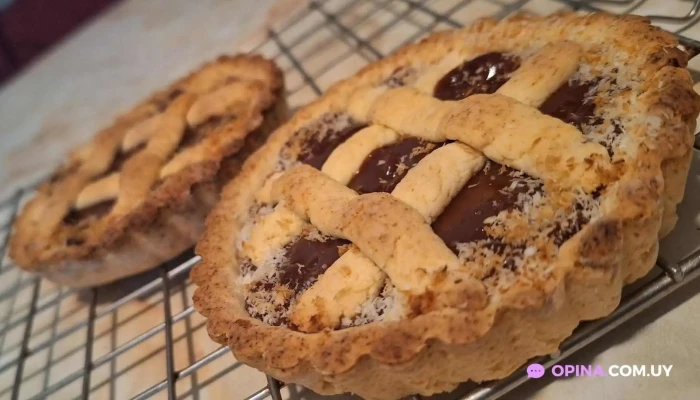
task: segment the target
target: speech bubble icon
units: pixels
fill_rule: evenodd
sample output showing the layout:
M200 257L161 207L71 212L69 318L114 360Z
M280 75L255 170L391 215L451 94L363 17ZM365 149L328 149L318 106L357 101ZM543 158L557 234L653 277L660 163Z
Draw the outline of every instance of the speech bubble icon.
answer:
M528 366L526 370L529 377L530 378L538 379L545 375L545 368L542 364L533 363Z

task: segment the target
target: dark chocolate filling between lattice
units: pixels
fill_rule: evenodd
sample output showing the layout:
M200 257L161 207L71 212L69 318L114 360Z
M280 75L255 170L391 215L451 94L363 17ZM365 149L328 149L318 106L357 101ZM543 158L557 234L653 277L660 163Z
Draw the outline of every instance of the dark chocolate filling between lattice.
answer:
M515 257L521 257L525 246L515 243L509 244L498 238L489 236L484 227L484 221L504 211L518 209L520 194L538 192L545 195L543 184L533 184L538 181L524 173L488 160L486 166L469 180L432 225L433 229L456 255L460 244L477 242L495 253L504 255L503 268L516 269ZM444 143L429 143L416 138L409 138L373 151L365 160L348 186L359 193L391 192L410 169L429 153ZM490 94L496 92L520 66L520 58L514 55L493 52L465 62L448 73L438 82L434 90L435 97L442 100L459 100L478 93ZM595 114L595 103L592 99L597 81L587 82L569 81L556 90L540 107L541 112L573 125L580 129L585 125L597 125L602 122ZM293 269L287 261L278 267L279 280L275 285L260 282L252 284L251 291L270 290L281 284L291 289L298 295L320 276L330 264L320 269L317 261L306 264L309 253L322 252L327 244L300 239L285 248L285 257L298 261ZM319 169L334 149L363 127L351 124L340 130L326 129L330 132L321 138L309 131L298 134L308 138L299 160ZM559 246L579 231L589 221L582 212L582 205L577 203L571 216L563 221L553 221L549 236ZM391 86L403 85L403 71L398 69L386 83ZM291 276L314 277L300 281L289 278L289 271L294 271ZM339 239L331 239L333 244L348 243ZM302 247L305 257L298 257ZM493 269L484 278L496 273ZM330 258L324 261L332 263Z

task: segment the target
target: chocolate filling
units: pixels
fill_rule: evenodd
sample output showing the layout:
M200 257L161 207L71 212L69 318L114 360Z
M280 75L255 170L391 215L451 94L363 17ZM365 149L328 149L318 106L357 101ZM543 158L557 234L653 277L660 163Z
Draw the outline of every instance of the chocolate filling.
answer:
M484 239L488 237L484 229L484 221L488 218L496 215L503 211L514 207L520 193L526 193L529 189L528 185L521 183L526 175L522 174L511 168L489 161L485 167L471 178L457 194L437 219L432 223L433 231L458 255L457 244L473 242Z
M582 229L585 224L589 222L589 219L584 216L580 209L581 205L579 204L574 205L577 209L573 215L563 221L558 221L552 231L548 235L558 247L560 246Z
M77 246L81 245L85 243L85 240L81 238L75 237L68 237L66 240L66 245L69 246Z
M490 161L488 166L471 178L432 225L434 230L454 252L458 253L457 244L488 239L487 246L497 253L504 253L506 245L495 238L489 238L484 229L484 221L488 218L515 207L519 194L527 192L529 188L527 184L517 182L526 178L524 174L516 175L517 171ZM478 93L494 93L509 79L511 74L520 66L520 59L516 56L503 53L494 52L485 54L468 61L446 74L434 87L434 97L443 100L459 100ZM601 119L594 115L595 109L592 92L598 81L581 82L577 81L568 81L557 89L540 107L541 112L573 125L581 130L583 125L589 124L596 125L601 123ZM561 244L580 230L587 221L579 208L567 221L558 222L550 235L557 244ZM535 189L542 191L541 187Z
M366 158L357 173L347 186L361 194L376 192L391 192L410 169L437 147L438 144L424 141L416 138L408 138L401 141L381 147L371 152Z
M595 106L592 96L587 96L595 86L597 82L589 82L569 81L562 85L544 101L539 110L544 114L551 116L574 126L581 131L584 124L601 124L600 119L594 116Z
M283 256L284 260L277 268L277 274L254 283L251 285L250 292L255 293L274 292L280 285L290 289L294 295L290 297L289 293L283 298L276 297L268 299L274 303L275 311L279 313L288 309L294 297L312 286L318 279L341 255L341 246L350 245L349 241L336 238L330 238L323 241L312 239L308 237L301 237L285 247ZM263 315L258 314L250 302L250 298L246 298L246 308L250 315L259 319L263 319ZM245 274L255 271L255 267L247 260L242 266L241 272ZM276 325L290 325L287 317L277 319Z
M325 270L331 266L340 256L340 246L349 245L349 241L337 238L330 238L323 241L313 240L302 237L291 244L285 247L284 262L278 268L279 283L297 292L301 292L311 286Z
M114 158L109 168L101 175L97 179L107 176L111 174L120 170L126 162L129 159L138 152L146 147L146 142L140 144L126 152L120 150Z
M604 120L600 117L595 115L596 105L594 99L594 89L601 79L596 79L592 81L583 82L579 81L567 82L558 88L540 107L540 111L545 114L554 117L574 126L579 130L583 131L583 125L594 126L601 125ZM613 128L612 134L603 139L596 139L598 143L604 146L611 158L614 154L614 140L624 131L619 120L612 120ZM612 82L613 86L616 82Z
M97 219L102 217L109 213L116 202L115 200L107 200L80 210L72 209L64 218L63 222L68 225L76 225L84 220L91 219Z
M434 97L443 100L460 100L475 94L489 94L493 93L509 80L512 73L520 67L520 58L515 55L498 52L492 52L477 57L455 68L445 75L436 85L434 89Z
M489 236L484 228L485 220L507 210L518 209L521 194L544 191L543 187L527 174L488 160L486 165L467 182L432 225L433 230L455 254L459 254L458 244L481 241L486 248L504 257L503 268L516 269L516 259L523 257L524 244L506 243L503 239ZM341 239L329 239L324 242L302 237L285 248L285 260L278 268L276 276L254 283L251 292L271 291L280 286L290 288L296 296L315 283L318 278L340 255L339 247L350 243ZM426 142L416 138L411 138L376 149L369 154L347 186L361 194L375 192L391 192L410 169L441 144ZM438 82L434 89L434 97L443 100L460 100L474 94L493 93L501 87L520 66L520 58L506 53L492 52L466 62L451 71ZM580 130L583 125L597 125L602 121L594 115L595 105L591 95L597 81L582 82L569 81L557 89L540 107L541 112L573 125ZM328 129L323 136L318 126L311 139L305 143L299 160L320 169L333 150L353 134L364 127L351 124L340 130ZM578 202L570 216L546 223L543 229L551 229L548 236L559 246L579 231L589 221ZM385 83L391 87L403 85L405 72L399 67ZM288 308L292 300L291 296L275 307L280 310ZM253 265L243 265L245 271L254 271ZM321 123L328 127L332 121L322 119ZM486 274L484 279L496 274L495 269ZM254 317L262 317L251 312ZM288 324L288 320L278 322Z
M344 142L350 137L360 130L367 126L365 125L356 125L352 124L339 130L331 129L322 137L318 138L318 134L313 138L305 142L303 149L299 157L299 161L320 170L325 162L331 154L335 148Z

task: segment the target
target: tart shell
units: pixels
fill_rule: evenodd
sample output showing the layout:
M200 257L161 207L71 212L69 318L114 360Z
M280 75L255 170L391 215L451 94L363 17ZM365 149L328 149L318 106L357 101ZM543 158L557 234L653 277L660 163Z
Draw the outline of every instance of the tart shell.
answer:
M499 22L487 19L461 30L438 33L360 71L356 76L336 84L320 99L302 109L245 163L241 174L223 189L222 199L207 219L207 228L195 251L204 258L193 270L192 278L199 287L194 295L195 308L208 319L208 331L213 340L230 347L237 359L283 381L299 383L321 394L352 392L369 399L391 399L413 394L428 395L453 389L460 383L470 380L478 382L506 377L533 356L553 353L581 321L605 317L618 306L623 286L647 274L656 261L659 238L669 232L676 222L676 206L682 198L692 150L692 139L700 104L685 66L688 60L672 35L651 26L646 18L600 14L581 16L565 12L546 17L518 16ZM635 164L621 179L608 212L585 227L561 246L551 275L536 287L524 285L478 311L448 308L393 322L380 321L350 328L312 333L304 333L266 324L249 316L235 283L239 274L236 259L236 239L247 210L254 200L254 194L272 171L278 154L292 135L319 115L342 108L345 100L357 85L377 84L412 59L431 64L464 40L477 47L496 36L502 38L573 39L579 34L578 40L601 43L609 41L631 53L641 55L632 64L645 76L648 90L640 96L636 107L660 120L655 138L647 137L634 160Z
M191 164L179 171L162 179L135 208L126 214L106 219L100 228L89 232L87 241L72 247L52 240L36 240L37 233L41 234L44 229L31 215L48 210L53 206L52 199L54 193L60 191L60 186L52 180L43 183L37 190L37 194L24 208L15 221L10 242L10 257L25 270L38 273L55 282L72 287L87 287L100 285L143 272L177 256L195 244L204 227L206 216L218 199L222 185L237 174L244 159L262 145L273 130L286 120L288 111L283 94L282 73L270 62L258 56L237 55L222 57L172 84L170 88L155 94L126 114L119 117L112 126L100 132L85 148L96 148L116 132L128 129L171 91L198 78L198 72L218 63L228 63L236 68L253 70L256 77L269 85L267 93L256 100L255 108L248 117L235 119L220 127L216 135L205 138L198 145L206 152L206 159ZM66 164L57 170L55 177L69 170L73 159L83 156L79 148L71 156Z

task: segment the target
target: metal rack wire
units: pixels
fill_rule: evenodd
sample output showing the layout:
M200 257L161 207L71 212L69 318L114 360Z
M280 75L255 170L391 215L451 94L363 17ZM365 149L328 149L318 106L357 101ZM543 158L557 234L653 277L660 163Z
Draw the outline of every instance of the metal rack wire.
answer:
M189 252L149 273L114 285L82 291L62 288L20 271L7 259L6 252L12 221L33 188L27 187L0 206L0 244L0 397L5 398L136 398L166 397L170 399L198 398L204 389L241 367L230 359L226 348L215 348L201 355L203 324L191 306L191 285L186 278L189 271L200 259ZM442 0L424 1L412 0L386 1L339 0L311 3L282 26L269 29L268 39L254 49L276 61L285 70L290 105L299 106L319 95L333 82L352 69L381 58L390 52L437 29L458 27L486 15L501 19L519 10L533 12L549 12L561 9L604 10L625 13L640 13L648 2L643 0L572 1L558 0ZM607 318L582 324L562 346L557 357L542 357L537 361L548 366L577 351L700 275L700 244L700 239L662 253L664 259L644 283L627 290L619 308ZM508 378L479 386L467 383L449 396L473 400L494 399L516 388L527 379L525 371L521 369ZM138 363L146 363L151 370L163 371L162 379L139 386L125 396L119 381L124 371L132 370ZM699 19L700 0L689 6L688 15L679 17L657 16L658 20L677 33L691 34ZM258 392L241 394L248 399L283 398L283 384L265 376ZM681 206L681 218L693 218L700 210L700 200L693 198ZM122 339L117 332L145 315L150 319L145 323ZM120 359L146 345L147 356L121 363ZM696 143L696 152L691 174L700 176L700 144ZM290 385L284 397L301 398L303 390ZM59 354L57 343L77 341L71 350ZM218 360L222 367L214 373L200 374ZM681 36L682 43L700 48L700 43L689 37ZM694 233L679 232L676 237L695 237ZM79 368L61 367L68 361ZM65 312L64 303L76 306Z

